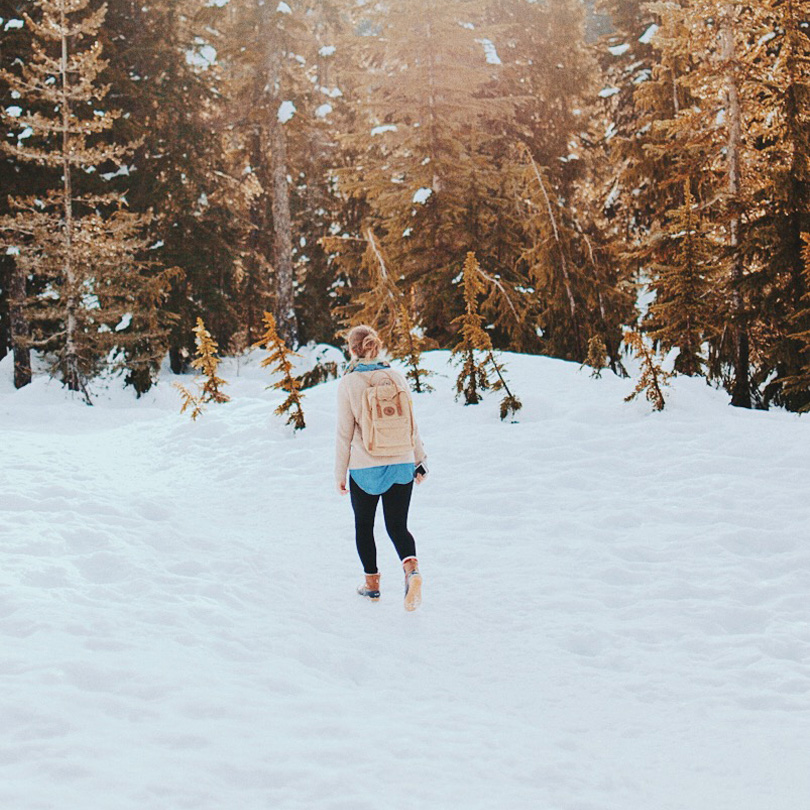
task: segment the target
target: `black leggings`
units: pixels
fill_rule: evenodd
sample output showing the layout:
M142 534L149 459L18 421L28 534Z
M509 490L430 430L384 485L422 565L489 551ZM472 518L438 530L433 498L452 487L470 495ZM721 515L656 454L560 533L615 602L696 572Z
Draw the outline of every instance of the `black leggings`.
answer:
M350 496L355 518L356 541L357 549L366 574L377 574L376 548L374 537L374 522L378 500L382 497L385 526L401 560L416 556L415 542L407 527L407 518L413 486L412 481L407 484L394 484L382 495L372 495L365 492L350 478Z

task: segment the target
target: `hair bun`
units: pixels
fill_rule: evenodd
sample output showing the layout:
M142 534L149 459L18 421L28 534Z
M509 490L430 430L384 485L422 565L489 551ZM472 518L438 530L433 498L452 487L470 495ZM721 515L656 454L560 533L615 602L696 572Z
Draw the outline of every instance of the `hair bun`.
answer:
M353 355L359 358L375 357L382 351L383 346L378 334L373 328L367 325L358 325L351 329L348 336L348 342L349 348Z

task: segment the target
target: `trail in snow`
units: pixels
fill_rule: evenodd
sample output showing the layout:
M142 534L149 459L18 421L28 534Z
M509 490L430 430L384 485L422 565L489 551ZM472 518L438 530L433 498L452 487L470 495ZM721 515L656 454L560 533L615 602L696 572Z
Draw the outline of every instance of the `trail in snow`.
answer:
M14 810L169 810L173 808L307 810L446 808L532 810L793 810L810 805L810 665L808 499L810 421L785 413L740 412L698 380L677 380L664 414L649 414L644 403L623 404L630 381L590 379L574 365L538 357L507 355L510 378L524 405L519 424L500 424L495 397L467 409L454 401L447 353L429 354L437 392L415 397L432 475L415 493L412 518L425 584L423 607L413 615L402 611L400 566L378 520L383 599L372 605L353 595L361 573L353 547L350 505L332 487L335 382L306 392L307 429L294 437L271 412L278 401L255 355L240 370L223 364L233 402L210 408L196 424L178 415L179 398L166 379L139 403L114 388L91 409L68 401L59 387L41 379L19 393L11 390L9 359L0 364L0 729L0 806Z

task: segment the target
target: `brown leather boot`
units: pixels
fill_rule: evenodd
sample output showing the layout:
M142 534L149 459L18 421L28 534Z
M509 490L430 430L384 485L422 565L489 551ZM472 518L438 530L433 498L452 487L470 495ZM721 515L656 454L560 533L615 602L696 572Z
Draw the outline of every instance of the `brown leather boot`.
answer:
M418 560L414 557L403 560L403 568L405 575L405 587L404 606L406 610L411 611L415 610L421 603L421 598L422 578L418 568Z
M380 573L375 574L365 574L365 583L357 587L357 593L362 596L367 598L372 601L377 601L380 597Z

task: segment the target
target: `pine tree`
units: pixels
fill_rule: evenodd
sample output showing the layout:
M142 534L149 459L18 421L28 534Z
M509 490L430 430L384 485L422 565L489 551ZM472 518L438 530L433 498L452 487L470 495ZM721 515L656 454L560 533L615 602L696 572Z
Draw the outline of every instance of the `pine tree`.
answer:
M751 257L745 287L753 317L756 368L754 383L766 382L763 392L764 403L775 402L794 410L804 409L810 402L810 392L787 386L786 380L796 376L810 361L806 345L794 338L792 334L810 329L810 320L803 302L808 289L802 253L802 234L810 230L810 31L806 10L796 0L760 0L765 11L758 29L754 29L750 71L756 88L756 108L747 125L747 136L753 140L762 159L760 172L762 181L754 199L756 215L750 225L749 250Z
M452 351L453 356L457 357L461 368L456 383L457 398L463 394L466 405L478 404L482 398L481 392L491 387L485 359L481 360L475 353L489 353L492 348L491 340L482 327L483 319L478 310L478 298L485 290L479 271L479 265L474 252L468 252L462 272L463 291L465 306L464 314L458 317L453 323L459 328L460 339Z
M260 320L264 291L250 286L239 272L237 250L241 233L240 197L245 187L227 176L227 140L218 120L223 106L220 70L199 0L152 0L148 3L133 3L129 0L107 0L108 12L100 33L109 65L104 75L110 86L109 99L123 112L116 125L121 135L139 143L116 177L110 177L107 184L125 185L129 210L151 215L147 231L150 257L157 267L179 268L163 310L173 313L169 343L170 366L176 374L184 370L185 358L194 355L193 328L200 315L222 346L245 324L244 310L258 302L257 325ZM137 390L142 390L144 383L135 369L130 375Z
M221 403L230 401L230 397L221 390L223 386L228 385L226 381L218 376L218 368L220 361L217 355L218 349L218 344L207 329L202 319L198 318L194 331L196 347L196 356L191 365L200 372L203 379L201 385L199 377L194 381L199 393L194 394L177 382L173 386L180 391L183 402L181 414L190 408L192 420L196 420L204 411L204 406L210 402Z
M520 257L532 285L536 288L539 306L539 325L542 331L542 348L547 354L583 362L587 353L587 335L597 332L605 336L612 364L618 363L622 322L628 318L633 303L629 293L630 286L610 249L593 239L564 206L552 187L545 170L538 164L526 146L521 149L523 163L515 194L524 215L525 246Z
M80 391L90 405L86 382L115 350L141 347L147 362L158 352L154 347L166 338L158 316L148 316L149 326L135 323L142 313L134 311L162 297L159 291L166 277L149 276L149 265L142 261L144 217L125 210L122 194L82 191L85 175L119 162L133 150L130 144L111 142L109 135L119 114L103 107L107 88L99 82L105 68L98 36L107 6L89 11L89 0L35 0L38 19L24 17L33 34L31 59L16 73L5 71L3 79L28 108L12 118L4 111L5 123L27 130L27 139L1 145L17 159L61 171L61 183L40 196L13 199L14 214L7 215L0 224L20 271L40 277L44 292L26 306L33 333L27 344L56 354L55 364L69 390Z
M371 228L366 228L364 241L334 237L322 240L332 254L338 257L351 277L357 278L358 282L367 284L367 289L354 295L349 303L335 310L346 326L361 324L373 324L383 343L389 350L392 356L405 362L408 368L405 376L411 380L414 392L433 390L424 380L432 373L420 367L424 340L415 335L406 297L396 283L383 248ZM366 246L355 272L352 267L357 244Z
M10 349L13 355L15 387L19 388L31 382L31 350L29 346L30 329L24 305L29 294L27 275L10 253L0 249L0 360ZM0 16L4 20L2 38L0 42L0 98L7 99L6 112L13 117L23 111L17 103L21 97L19 92L8 87L1 76L26 61L31 51L31 33L20 16L24 3L5 0L0 5ZM0 150L0 210L0 219L9 213L7 194L11 197L44 192L47 188L42 186L42 171L36 166L19 162L10 151ZM27 129L18 133L18 143L28 137ZM11 137L13 133L7 132L4 137Z
M313 165L311 147L313 139L318 140L320 154L323 140L316 132L317 111L324 97L315 95L325 88L315 86L313 45L317 41L312 29L322 23L324 12L333 9L330 2L317 7L291 0L271 6L260 0L237 0L220 8L210 8L214 40L223 70L222 88L229 104L226 109L230 139L231 177L240 183L249 179L256 191L245 226L242 247L248 278L261 274L272 275L272 305L279 332L289 347L298 346L300 339L295 297L297 255L301 265L308 263L295 246L318 240L295 234L297 205L306 210L305 200L315 200L308 186L317 179L306 176L305 170ZM310 214L304 209L297 220L305 219Z
M810 233L804 233L803 238L803 249L802 256L804 265L805 283L805 291L800 306L793 315L793 322L798 326L800 330L789 335L790 339L798 344L802 353L806 359L804 366L799 368L796 374L781 378L785 396L795 398L798 404L795 409L801 412L810 412L810 325L810 269Z
M496 377L492 386L493 391L504 391L505 395L500 404L499 409L500 419L503 421L511 417L510 421L514 422L518 411L522 409L522 403L517 396L513 394L508 385L505 375L505 366L495 358L494 354L491 350L487 355Z
M651 339L660 343L663 350L667 351L677 346L680 351L675 362L675 371L691 376L700 374L705 359L701 349L707 325L710 319L709 302L710 283L709 276L713 249L702 231L698 211L687 180L683 192L684 203L672 215L668 231L661 240L670 243L666 252L671 252L671 264L652 264L651 271L653 275L651 286L657 295L646 320Z
M191 364L193 368L199 370L204 378L200 397L203 404L211 402L222 403L230 401L230 397L220 390L227 382L218 376L218 368L220 360L217 354L219 346L205 326L203 320L198 318L196 326L194 330L197 349L197 356Z
M510 390L505 375L505 365L495 357L491 339L482 326L483 317L479 312L479 297L485 293L487 276L481 269L474 252L468 252L461 274L465 312L454 321L453 325L459 327L460 339L452 351L452 355L458 358L460 370L456 383L456 398L464 394L465 405L478 404L482 398L482 391L491 388L495 391L504 391L505 395L500 404L500 417L503 421L510 416L514 417L522 407L522 403ZM490 380L488 363L496 377L495 381Z
M180 413L182 414L189 410L191 418L194 421L204 413L204 407L200 396L191 392L182 385L178 383L174 383L174 387L178 389L181 395L182 403Z
M339 187L348 205L368 207L365 222L383 235L383 249L413 292L414 304L427 337L441 341L451 339L449 326L458 311L450 282L457 266L469 245L477 245L485 256L498 237L498 203L503 183L501 140L505 122L513 116L516 102L506 97L495 81L501 70L492 28L485 21L486 3L457 0L416 0L406 3L361 7L357 22L369 36L355 37L349 46L362 69L353 88L355 130L342 138L343 148L353 156L350 167L339 172Z
M421 366L423 339L415 334L413 325L407 304L403 302L400 309L400 325L399 340L392 351L394 356L404 361L407 367L406 378L410 380L414 393L431 392L434 388L425 380L434 373Z
M713 267L709 322L698 325L708 339L707 372L711 378L721 380L731 394L732 404L751 408L753 398L752 375L763 360L762 326L756 301L766 286L756 280L762 260L763 240L757 235L758 225L770 206L764 188L769 169L764 156L759 124L774 115L763 91L770 82L768 16L763 2L736 4L722 0L681 0L650 5L660 27L651 40L659 60L649 80L641 83L635 96L641 116L631 141L624 142L624 153L629 156L624 186L637 201L628 207L636 223L636 249L625 254L641 261L644 275L651 265L670 266L677 261L672 242L661 235L671 232L671 219L685 204L681 190L687 180L699 205L708 267Z
M303 396L300 392L302 385L301 380L293 375L293 365L290 358L298 355L287 348L283 339L279 336L274 316L268 312L264 312L265 331L258 345L263 344L270 355L262 361L261 365L281 374L281 378L270 387L275 390L283 390L288 394L285 401L274 410L280 416L288 413L287 424L293 424L294 430L300 430L306 427L302 405Z
M742 250L743 204L743 167L743 112L741 98L741 69L736 33L739 23L736 4L722 1L719 8L718 21L719 55L722 65L721 72L726 105L725 171L726 177L726 217L730 250L729 299L729 325L732 331L734 373L731 404L740 407L751 407L750 359L750 342L743 288L745 269L745 258Z
M634 352L637 359L641 360L641 373L633 392L624 399L629 402L636 398L639 394L643 393L656 411L664 410L665 404L663 389L673 374L662 369L660 363L656 361L654 350L646 345L640 333L636 332L628 332L625 336L625 341Z
M588 365L592 370L591 377L601 378L601 371L608 365L607 350L603 340L600 335L592 335L589 340L588 345L588 354L583 365Z

